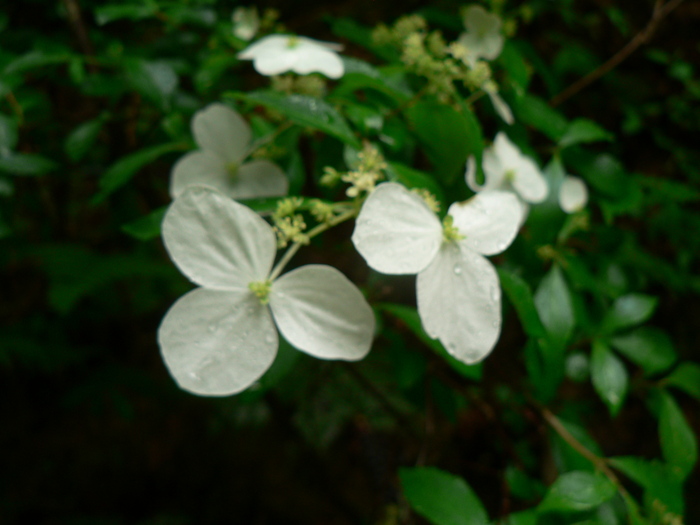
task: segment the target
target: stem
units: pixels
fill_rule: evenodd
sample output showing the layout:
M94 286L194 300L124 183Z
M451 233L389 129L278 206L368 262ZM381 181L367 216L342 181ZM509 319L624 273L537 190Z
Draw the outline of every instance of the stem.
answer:
M355 208L350 210L335 217L327 222L318 225L312 229L307 233L307 237L310 239L327 230L347 220L356 216L359 211ZM291 245L273 269L269 277L269 281L274 281L280 274L286 265L301 247L303 243L296 242Z
M270 142L279 136L283 132L290 128L294 123L291 121L287 121L282 124L273 132L253 142L246 152L242 158L245 159L262 146Z
M554 107L560 104L588 86L610 71L631 55L638 48L643 44L649 41L660 22L684 0L670 0L663 5L661 0L656 0L653 12L650 20L645 28L640 32L624 47L613 56L609 60L587 75L583 77L569 86L550 100L550 105Z

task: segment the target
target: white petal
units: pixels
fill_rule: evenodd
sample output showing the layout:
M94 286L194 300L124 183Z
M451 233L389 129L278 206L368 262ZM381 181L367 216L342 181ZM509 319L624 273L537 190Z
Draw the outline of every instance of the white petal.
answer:
M237 199L242 199L283 196L287 194L288 190L288 180L285 174L279 166L268 160L260 159L245 163L239 169L236 177L230 187L230 195Z
M297 74L307 74L313 72L319 72L330 78L336 79L342 77L344 70L344 66L342 61L338 54L317 42L310 39L300 38L300 42L294 50L297 54L297 61L293 69Z
M510 125L514 124L514 118L512 112L510 108L507 104L497 92L486 91L494 108L496 112L503 121Z
M483 7L476 5L472 5L467 8L465 13L464 22L468 32L460 39L474 55L490 60L496 59L501 52L504 40L500 33L501 21L499 17L486 11Z
M213 103L193 115L192 130L196 142L201 149L213 151L228 163L240 163L247 153L251 140L251 131L249 126L239 113L221 103Z
M262 75L269 76L278 75L294 69L298 62L299 57L294 49L280 49L273 52L259 53L255 59L253 65L256 71Z
M482 167L485 179L480 191L501 189L507 186L505 182L505 174L506 170L497 154L495 152L493 146L484 150L482 160Z
M277 352L278 337L268 308L262 306L259 300L249 292L244 293L212 290L198 288L181 297L168 311L158 330L158 341L166 366L181 388L200 395L217 396L229 395L242 391L263 375L272 363Z
M352 238L354 245L370 267L380 272L388 274L410 274L419 272L427 266L436 254L442 241L442 226L436 215L425 203L422 198L396 183L384 183L377 186L364 203L357 219Z
M185 155L177 161L172 170L170 184L170 194L174 198L180 195L187 187L195 185L208 186L217 189L223 193L227 193L226 190L229 177L223 159L213 152L205 150L196 150Z
M162 226L163 240L172 260L191 281L207 288L237 290L248 290L248 283L267 280L276 251L276 239L271 227L252 210L208 188L200 187L189 187L175 200L166 213Z
M559 202L562 209L567 213L572 213L580 210L586 205L588 198L588 193L586 185L580 178L571 176L566 176L561 185L559 191Z
M242 60L252 60L261 55L278 53L288 47L291 35L282 35L277 34L273 35L270 35L261 39L249 46L244 50L238 53L237 57Z
M450 354L466 364L472 364L485 358L492 350L499 336L501 324L500 288L496 271L490 262L461 243L445 243L431 265L417 276L417 295L418 309L425 331L433 338L438 338Z
M541 172L533 160L523 154L510 140L505 133L499 131L493 145L494 152L497 157L504 172L512 172L512 186L524 200L530 203L538 203L546 199L548 192L548 187L545 179Z
M274 282L270 296L270 305L274 319L280 331L290 344L302 351L322 359L358 360L363 358L369 351L374 333L374 314L357 287L336 269L325 265L307 265L287 273Z
M519 228L522 214L522 208L516 196L510 192L492 190L479 193L467 201L452 204L448 212L453 218L453 223L466 238L462 242L471 249L483 255L494 255L503 251L511 244Z

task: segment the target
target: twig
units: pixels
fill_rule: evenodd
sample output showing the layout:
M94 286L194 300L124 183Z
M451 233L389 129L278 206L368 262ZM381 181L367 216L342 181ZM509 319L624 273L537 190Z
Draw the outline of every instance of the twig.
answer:
M551 99L549 103L553 107L557 106L588 86L613 69L627 58L643 44L647 43L657 28L659 23L672 11L681 4L684 0L670 0L666 3L662 5L662 0L656 0L652 15L646 27L633 38L629 43L603 64L593 71L572 84Z
M94 49L84 22L78 0L62 0L66 8L69 20L78 39L84 55L90 56L94 56Z

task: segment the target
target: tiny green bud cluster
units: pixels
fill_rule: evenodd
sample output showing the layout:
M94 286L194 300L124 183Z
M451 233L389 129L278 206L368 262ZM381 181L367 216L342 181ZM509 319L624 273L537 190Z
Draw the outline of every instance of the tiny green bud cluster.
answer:
M370 193L374 190L376 183L384 177L383 172L387 167L383 157L376 147L366 142L362 151L358 153L359 164L357 169L349 172L341 176L341 180L352 185L346 191L347 197L357 197L363 192Z
M269 296L271 289L272 283L269 279L264 281L256 282L252 282L249 284L249 288L255 296L259 299L261 304L265 305L269 303Z
M316 199L311 202L310 210L309 210L311 214L317 222L329 224L335 216L333 205L329 203L324 202L320 200Z
M278 201L276 210L272 216L274 224L273 229L276 235L278 248L284 248L291 242L297 242L303 244L308 244L309 240L307 235L303 234L307 227L302 215L296 213L303 204L303 199L299 197L289 197Z
M443 220L443 238L444 242L451 242L463 240L466 237L460 233L457 227L454 226L453 222L453 218L451 215L447 215Z
M428 190L424 188L412 188L411 192L421 197L426 204L433 212L438 213L441 207L440 203L434 195Z

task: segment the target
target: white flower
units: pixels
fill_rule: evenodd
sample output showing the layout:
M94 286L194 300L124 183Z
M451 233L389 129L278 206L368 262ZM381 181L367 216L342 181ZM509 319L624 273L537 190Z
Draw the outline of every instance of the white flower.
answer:
M521 198L522 214L522 221L528 213L528 203L538 203L544 201L548 194L548 187L545 179L538 167L530 158L522 154L520 150L510 141L505 133L499 131L492 146L484 150L482 164L485 179L483 185L479 185L476 180L476 163L473 156L468 159L465 177L468 185L473 191L498 190L508 190L513 191Z
M488 96L495 111L503 121L510 125L514 124L514 118L511 109L499 94L497 85L492 81L487 81L482 87Z
M512 193L496 191L482 192L464 203L455 203L450 207L444 224L419 196L399 184L390 182L379 185L365 202L358 217L352 239L355 247L373 269L386 274L417 274L417 295L418 311L424 327L430 337L439 339L454 357L467 364L478 362L488 355L497 341L501 326L500 287L495 269L484 256L500 253L511 243L517 232L520 218L520 209L517 199Z
M586 185L580 178L566 175L559 188L558 198L560 206L565 213L573 213L579 211L585 207L588 199L588 191Z
M250 126L236 111L220 103L213 103L194 115L191 126L195 141L201 149L186 154L174 165L171 177L170 188L171 197L175 198L188 187L194 185L202 185L212 187L233 198L238 199L279 196L286 195L288 188L288 181L283 171L275 164L268 160L260 159L242 163L248 154L252 143Z
M259 30L260 24L260 20L256 6L248 7L239 6L234 10L232 15L233 31L234 35L242 40L247 41L251 40Z
M504 41L503 37L500 32L502 22L498 16L487 12L483 7L476 5L471 5L465 10L464 19L464 24L467 30L459 36L459 43L466 47L467 51L466 62L473 66L478 59L493 60L498 57L502 50Z
M304 37L289 35L270 35L256 42L238 54L238 59L253 60L253 66L258 73L268 76L277 75L289 71L304 75L313 72L318 72L330 78L336 79L342 77L344 70L343 62L336 52L342 49L341 45L318 41Z
M181 388L200 395L228 395L242 391L259 378L273 362L279 345L276 327L295 348L322 359L359 360L369 352L374 329L374 317L371 309L357 288L339 271L327 265L307 265L288 272L277 279L270 278L276 251L276 238L270 225L248 208L208 188L194 187L187 190L172 203L165 216L162 229L165 246L172 260L191 281L200 286L183 296L169 309L158 330L158 341L166 366Z

